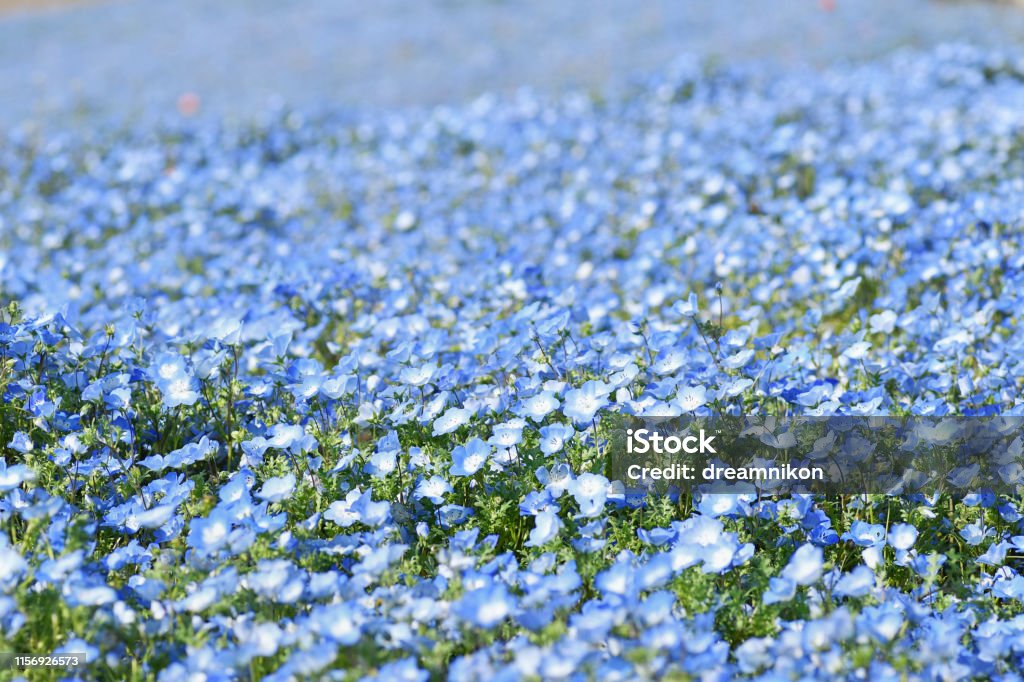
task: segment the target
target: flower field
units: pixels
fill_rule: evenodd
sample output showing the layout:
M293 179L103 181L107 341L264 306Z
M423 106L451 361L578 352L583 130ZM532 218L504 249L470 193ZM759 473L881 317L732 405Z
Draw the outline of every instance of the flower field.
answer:
M343 114L273 111L252 125L158 120L58 134L5 133L0 142L0 444L0 651L86 653L86 669L22 671L29 679L194 680L429 680L1019 679L1024 659L1024 518L1020 495L747 495L628 496L606 475L610 417L620 415L1021 415L1024 411L1024 232L1024 57L961 47L946 47L818 72L678 62L619 91L483 97L462 105Z

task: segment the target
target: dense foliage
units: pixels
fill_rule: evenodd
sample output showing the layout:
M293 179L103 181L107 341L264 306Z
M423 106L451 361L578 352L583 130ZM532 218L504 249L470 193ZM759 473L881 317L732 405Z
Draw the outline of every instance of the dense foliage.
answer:
M465 106L316 118L280 111L251 126L141 122L132 128L77 130L73 136L8 133L0 147L0 288L6 301L0 332L0 632L3 651L88 651L87 678L180 680L265 679L721 679L744 675L768 679L1014 677L1024 662L1024 525L1019 498L994 495L761 499L740 495L627 500L604 474L602 415L734 412L770 414L1021 414L1024 370L1022 211L1024 191L1024 60L962 47L819 73L776 73L679 63L621 93L482 98Z

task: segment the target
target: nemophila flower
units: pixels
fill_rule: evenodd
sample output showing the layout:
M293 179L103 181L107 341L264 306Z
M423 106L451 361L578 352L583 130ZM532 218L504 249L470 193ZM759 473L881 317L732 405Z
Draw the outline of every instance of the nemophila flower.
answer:
M959 533L966 543L973 546L979 545L988 537L994 533L994 529L984 523L984 519L980 519L964 527Z
M218 341L222 344L228 346L238 344L241 340L243 328L243 321L233 316L216 316L209 324L205 330L206 337Z
M355 488L347 493L345 499L333 502L324 514L324 518L346 528L358 522L373 527L379 526L387 521L390 515L390 505L384 501L376 502L372 501L372 487L365 491Z
M36 476L35 472L26 465L21 464L8 465L7 458L0 458L0 493L9 491L19 487L25 483L35 480Z
M39 566L36 573L37 578L43 583L58 583L63 581L74 571L80 568L83 562L84 556L84 550L77 550L66 555L52 559L48 559ZM138 543L133 541L134 548L139 548ZM107 563L108 567L111 563L108 559Z
M971 507L977 507L990 508L996 504L996 495L990 490L970 493L964 496L962 503L966 506Z
M492 431L492 435L487 442L496 448L503 449L511 448L521 442L523 426L521 425L509 423L505 424L496 425Z
M674 401L680 408L683 412L691 412L703 406L707 403L707 391L705 386L694 386L685 388L678 392Z
M1024 600L1024 576L1016 575L1011 578L995 581L992 586L992 594L998 598L1019 601Z
M218 495L221 501L228 505L235 503L246 503L249 499L249 493L256 481L256 477L252 470L242 466L236 473L232 475L228 482L221 486Z
M521 463L522 459L517 447L497 450L493 455L490 461L494 470L502 472L509 467Z
M396 470L398 463L398 452L393 450L375 452L369 459L363 468L365 472L376 478L384 478Z
M450 395L448 391L441 391L421 406L417 418L419 422L424 424L429 423L439 415L449 401Z
M938 575L939 571L948 559L945 555L937 553L930 553L914 557L910 564L911 568L920 576L926 580L934 580Z
M635 558L628 551L618 556L615 562L607 569L598 574L594 580L595 587L605 596L616 596L625 597L630 600L635 599L639 592L639 588L636 583L636 565Z
M575 479L572 470L566 462L558 462L549 467L538 467L535 473L537 480L556 498L560 497L569 487Z
M544 418L559 408L561 404L552 391L544 391L532 396L521 403L518 408L517 413L523 417L528 417L538 422L542 421Z
M158 384L163 396L163 400L165 407L172 408L183 405L193 405L199 400L199 384L198 380L191 376L181 376Z
M703 515L713 518L720 516L745 515L749 512L748 500L752 496L737 494L714 493L716 494L706 494L701 497L696 509Z
M867 607L857 617L857 628L878 642L884 644L893 640L898 634L904 623L904 617L902 613L889 604Z
M673 304L672 308L672 312L679 317L695 317L699 311L696 293L690 292L685 300L680 300Z
M797 584L794 580L784 577L773 577L769 579L769 587L762 597L765 604L771 604L789 601L795 597Z
M427 499L435 504L442 504L445 496L453 490L452 486L441 476L435 475L427 479L423 479L416 485L414 496L417 499Z
M874 545L863 549L861 553L862 561L869 567L874 570L883 565L884 561L884 555L883 551L884 545Z
M290 382L288 389L297 400L308 400L318 394L327 376L318 363L307 359L296 361L289 369L288 376Z
M1011 544L1006 542L999 542L991 544L985 552L978 556L976 560L979 563L994 566L1001 566L1005 561L1007 551L1011 548Z
M891 526L886 539L888 544L897 550L909 550L914 544L918 536L918 531L913 525L902 523Z
M782 572L782 577L788 578L798 585L811 585L821 577L824 563L824 555L821 549L809 544L805 544L798 548L791 557L787 565Z
M526 515L533 516L543 511L549 510L553 508L557 510L559 506L555 503L555 499L549 490L544 489L539 491L531 491L525 495L519 505L520 515Z
M131 390L127 387L118 387L110 391L105 397L104 401L108 409L113 410L125 410L130 408L132 399Z
M717 542L723 537L724 525L719 519L702 515L694 515L681 522L677 522L673 524L676 529L679 541L683 543L695 544L704 547L708 546Z
M408 547L403 544L394 543L373 548L364 552L359 563L353 567L353 573L358 574L377 576L387 570L391 565L402 557Z
M194 518L190 525L190 531L187 538L187 542L189 546L204 554L211 554L225 547L234 524L232 519L227 511L216 507L206 518Z
M875 584L875 574L869 567L861 565L856 567L850 572L842 575L836 583L833 589L833 593L837 596L844 597L861 597L867 595L873 588Z
M550 510L544 510L537 513L534 518L535 526L529 535L526 546L535 547L543 546L558 537L560 531L563 525L557 514L557 508Z
M303 426L296 424L277 424L269 429L266 443L267 447L289 451L293 454L301 454L316 449L317 441L313 435L306 432Z
M635 614L636 618L647 627L651 627L670 619L676 602L676 597L671 591L663 590L648 594L640 603Z
M291 496L295 489L296 483L296 478L294 474L290 473L283 476L270 478L266 480L260 489L256 492L256 496L263 500L270 502L279 502Z
M842 535L840 539L849 540L862 547L869 547L878 545L884 542L886 535L884 526L877 524L871 524L861 521L854 521L851 525L850 530Z
M727 399L734 398L753 386L753 380L745 377L739 377L721 383L716 399Z
M29 435L22 431L17 431L13 436L7 447L24 454L30 452L34 449L34 445Z
M138 464L157 473L170 469L181 469L204 459L212 455L217 451L219 444L215 441L211 441L207 436L203 436L197 443L189 443L163 456L157 454L151 455L139 461Z
M728 570L734 563L741 548L732 534L721 537L713 543L702 547L701 554L703 560L702 571L706 573L722 573Z
M408 367L402 370L400 374L400 380L404 383L411 386L418 387L424 386L432 380L437 373L438 369L438 365L423 364L416 367Z
M842 356L851 360L863 360L871 347L870 343L864 341L860 341L851 345L843 351Z
M868 321L871 331L886 334L891 334L894 330L898 316L893 310L886 310L869 317Z
M491 447L478 438L473 438L464 445L456 446L451 453L453 463L449 470L450 474L456 476L471 476L481 470L488 460L491 454Z
M505 621L515 611L515 600L504 585L498 584L492 584L470 591L452 606L455 613L467 624L474 627L488 629L496 627Z
M835 390L834 386L826 382L821 382L796 396L796 402L801 405L809 407L814 407L825 401L829 400L833 395Z
M678 535L676 528L658 528L650 529L638 528L637 533L638 537L646 544L654 546L661 546L671 542L677 539Z
M346 645L352 645L359 641L363 634L362 627L367 618L362 608L352 602L341 602L326 605L313 610L310 616L310 625L312 630L322 638L337 644Z
M580 507L580 516L587 518L592 518L602 513L607 498L609 482L604 476L590 473L583 473L571 482L566 488Z
M329 399L336 400L344 396L353 394L357 388L357 381L355 376L351 375L343 375L339 376L334 376L324 379L319 387L319 394L324 397Z
M466 522L473 514L473 510L463 506L455 504L445 504L437 510L436 515L438 523L443 529L448 529Z
M448 434L467 423L472 416L472 412L466 409L453 407L448 409L443 415L434 421L433 426L433 435L436 436Z
M177 509L177 504L160 504L147 509L143 509L134 514L134 519L125 526L136 530L140 528L150 529L154 529L162 527L170 521L174 515Z
M369 678L377 682L426 682L430 677L429 671L420 668L417 663L414 657L409 657L382 666L376 676Z
M685 364L688 358L688 354L684 348L669 348L659 352L657 359L651 366L651 371L660 375L668 375L673 374Z
M540 447L542 452L547 455L551 455L561 451L576 433L574 428L568 425L562 424L553 424L543 427L540 431Z
M564 404L562 410L564 415L579 424L589 424L595 417L598 410L610 404L607 397L611 391L610 387L600 381L590 380L580 388L567 391L564 398Z
M0 588L9 593L16 585L28 568L28 564L16 549L6 546L0 545Z
M649 557L646 563L641 566L637 575L637 584L643 590L650 590L666 586L671 581L675 574L675 570L671 556L666 553L660 553Z
M160 383L164 383L169 382L184 376L188 375L187 365L184 358L179 355L171 353L163 353L155 358L149 367L149 372L155 382Z

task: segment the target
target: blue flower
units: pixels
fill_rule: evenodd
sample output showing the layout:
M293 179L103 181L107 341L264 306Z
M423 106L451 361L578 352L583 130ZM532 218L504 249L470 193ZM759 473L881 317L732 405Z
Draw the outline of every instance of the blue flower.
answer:
M491 449L489 445L478 438L473 438L464 445L455 447L451 453L453 464L449 469L449 473L455 476L471 476L478 472L487 462L491 454Z
M535 527L530 533L525 546L536 547L542 546L557 538L563 525L557 514L557 510L545 510L535 514Z
M899 634L904 622L904 615L889 603L877 606L866 607L857 618L858 629L863 631L877 641L884 644L890 642Z
M608 494L609 480L603 476L590 473L584 473L571 482L567 489L580 507L580 516L587 518L592 518L602 513Z
M824 564L824 555L822 549L810 544L805 544L798 548L790 558L789 562L782 572L782 576L792 581L798 585L810 585L817 581L822 575Z
M487 442L498 449L511 448L520 443L522 439L522 425L510 424L501 424L494 427L491 438Z
M356 488L348 492L345 499L333 502L324 514L324 518L346 528L358 522L371 527L379 526L387 521L390 516L390 506L386 501L376 502L372 501L372 487L363 492Z
M271 502L279 502L290 497L296 486L296 478L294 474L290 473L283 476L271 478L266 480L261 488L256 494L258 498Z
M763 594L763 600L766 605L782 602L790 601L795 597L797 584L791 579L784 577L773 577L769 579L769 589Z
M975 546L981 544L985 539L994 533L994 529L986 526L983 519L978 520L964 527L960 532L961 537L970 545Z
M554 391L544 391L532 396L521 403L517 412L524 417L528 417L538 422L559 408L561 404L555 396Z
M576 433L572 426L561 424L554 424L543 427L540 431L540 443L541 451L547 455L551 455L561 451Z
M843 575L836 583L833 592L836 596L845 597L861 597L866 595L871 591L875 584L875 575L871 569L863 565L856 567L850 572Z
M870 547L882 544L885 540L885 527L877 524L871 524L861 521L854 521L849 531L842 534L841 539L846 540L850 540L860 547Z
M28 565L24 558L15 549L0 545L0 588L5 592L10 592L18 583L28 569Z
M688 387L678 392L674 401L680 408L684 412L691 412L703 406L707 403L707 391L705 386Z
M188 545L203 554L209 555L218 551L226 546L234 524L229 512L224 509L216 508L206 517L196 518L192 520L187 540Z
M157 358L150 367L150 372L163 396L164 407L172 408L182 405L194 405L199 398L199 382L188 369L183 358L172 354L163 354Z
M505 585L492 583L486 586L469 591L457 602L453 606L453 612L465 622L475 627L490 629L502 623L510 616L514 614L516 607L515 601Z
M473 514L473 510L464 506L453 504L445 504L437 510L437 517L439 526L444 529L449 529L454 526L464 524Z
M732 534L722 536L712 543L702 547L700 551L703 560L702 567L702 572L721 574L729 570L737 560L737 556L741 548Z
M900 523L892 525L889 530L886 542L896 550L909 550L914 544L918 536L918 532L916 528L909 524Z
M423 479L417 484L414 495L417 499L428 499L433 503L439 505L443 503L445 494L452 492L453 488L445 479L438 475L434 475L428 479Z
M404 383L411 386L418 387L424 386L432 380L437 373L438 369L437 365L424 364L417 367L408 367L402 370L400 374L400 380Z
M433 435L436 436L447 434L468 423L472 416L472 412L466 409L452 407L448 409L443 415L434 421L433 426Z
M611 391L610 387L602 382L594 380L589 380L581 388L569 390L565 395L565 400L562 413L567 417L574 420L578 424L589 424L594 418L597 411L609 404L608 395Z
M686 300L680 300L673 304L672 308L672 312L679 317L695 317L699 311L696 293L690 292Z
M8 465L6 458L0 458L0 492L6 492L19 487L24 483L34 481L36 477L35 473L25 464Z

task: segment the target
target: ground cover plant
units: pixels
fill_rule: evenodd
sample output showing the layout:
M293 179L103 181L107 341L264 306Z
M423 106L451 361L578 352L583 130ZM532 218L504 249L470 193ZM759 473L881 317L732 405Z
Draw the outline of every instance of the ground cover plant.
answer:
M754 498L746 495L627 499L605 474L606 417L617 414L1021 414L1021 353L1024 61L1018 56L952 47L817 73L713 67L685 59L621 92L487 97L459 106L340 115L279 111L252 125L149 121L64 135L8 132L0 147L0 284L5 302L0 330L0 635L4 651L89 653L83 678L157 680L424 679L907 679L1018 678L1024 652L1024 533L1019 495ZM51 680L67 673L36 670L29 677Z

